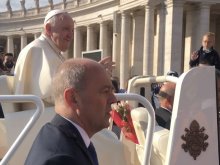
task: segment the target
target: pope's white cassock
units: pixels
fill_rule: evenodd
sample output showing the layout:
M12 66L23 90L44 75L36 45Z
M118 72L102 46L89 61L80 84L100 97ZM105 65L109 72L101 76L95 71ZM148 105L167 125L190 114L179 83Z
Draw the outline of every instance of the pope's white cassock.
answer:
M51 87L52 77L56 71L59 65L65 60L60 51L51 40L47 38L43 33L39 38L35 40L28 45L20 52L15 68L15 79L14 83L15 89L15 94L31 94L39 96L44 102L52 104L53 100L51 96Z

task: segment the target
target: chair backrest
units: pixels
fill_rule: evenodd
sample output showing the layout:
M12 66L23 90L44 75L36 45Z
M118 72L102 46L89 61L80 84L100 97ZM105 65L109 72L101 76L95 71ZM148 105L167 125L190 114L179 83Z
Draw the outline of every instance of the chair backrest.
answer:
M147 108L139 107L137 108L136 108L131 111L131 115L133 123L137 136L139 143L140 144L136 146L137 154L140 162L143 162L143 158L145 139L147 138L145 138L148 121L148 113L146 109ZM154 134L153 139L153 145L151 155L151 161L150 159L151 165L164 165L165 162L167 145L169 134L169 130L163 128L159 126L155 126Z
M35 138L39 131L43 125L51 120L55 114L54 107L47 107L34 126L25 138L25 139L19 147L16 152L12 158L9 162L9 164L13 165L14 164L24 164L24 162ZM36 110L27 110L25 111L20 111L11 113L7 113L5 116L4 126L6 130L4 136L6 136L7 140L7 151L9 148L15 140L22 130L27 123L28 121L35 111Z
M145 142L145 138L147 126L148 118L148 113L146 109L147 108L139 107L138 108L132 109L131 114L132 120L135 130L138 140L140 145L144 146Z
M13 95L14 89L14 76L2 75L0 77L0 95ZM7 113L14 112L18 111L18 109L16 105L16 104L9 102L2 102L1 105L2 105L3 113L5 114Z
M167 157L165 163L167 165L186 165L204 165L208 164L217 165L219 164L218 136L217 113L216 90L215 67L211 66L203 66L199 67L193 68L179 77L179 80L176 85L175 95L170 129L170 133L167 148Z
M0 158L1 160L7 151L8 149L8 144L7 131L5 125L5 120L6 119L2 118L0 120Z
M153 140L153 145L151 157L151 165L163 165L165 164L167 149L168 140L169 136L169 130L166 129L159 126L155 126L155 130Z
M115 133L107 129L103 129L94 135L91 139L95 147L97 154L99 162L99 164L112 165L130 165L129 162L129 157L126 153L126 151L125 147L122 142L118 140L118 138Z

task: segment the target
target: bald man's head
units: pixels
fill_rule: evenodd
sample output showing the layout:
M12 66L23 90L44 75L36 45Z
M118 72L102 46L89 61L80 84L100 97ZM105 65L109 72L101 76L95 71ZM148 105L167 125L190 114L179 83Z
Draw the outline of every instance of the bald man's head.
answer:
M107 74L103 66L97 62L89 59L84 59L80 58L78 59L70 59L61 64L57 71L56 75L54 76L52 85L53 87L53 92L55 99L61 99L63 91L67 88L69 88L73 87L78 90L83 90L91 80L95 79L96 75L101 73L103 74Z
M174 97L176 84L171 82L165 82L160 89L158 96L159 97L160 105L161 106L167 109L172 110Z

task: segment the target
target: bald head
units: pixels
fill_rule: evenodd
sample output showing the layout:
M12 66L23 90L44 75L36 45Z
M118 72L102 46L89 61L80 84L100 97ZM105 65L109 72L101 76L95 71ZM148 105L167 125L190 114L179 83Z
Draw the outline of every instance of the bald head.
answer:
M158 96L159 97L160 105L161 106L167 109L172 110L174 98L176 84L171 82L165 82L160 89Z
M176 84L171 82L165 82L160 89L160 92L163 92L170 96L174 96L175 88Z
M79 90L84 90L89 82L96 78L96 75L101 73L106 75L107 77L107 74L105 70L102 65L95 61L88 59L83 59L79 58L81 59L70 59L61 64L56 73L53 79L52 86L55 100L63 98L62 97L62 95L65 89L69 88L73 88Z

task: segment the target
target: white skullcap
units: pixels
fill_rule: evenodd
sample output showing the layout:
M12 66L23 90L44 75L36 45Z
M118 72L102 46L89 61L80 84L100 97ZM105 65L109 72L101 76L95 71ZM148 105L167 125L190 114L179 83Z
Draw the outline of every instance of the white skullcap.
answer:
M52 10L49 12L48 13L45 18L44 22L44 26L48 20L54 16L58 14L65 13L66 13L66 11L58 9L54 9L56 10Z

